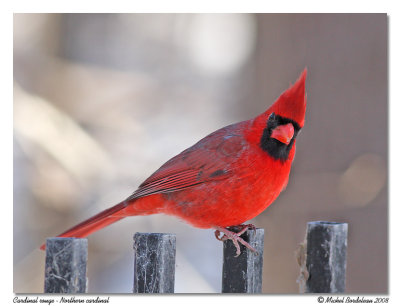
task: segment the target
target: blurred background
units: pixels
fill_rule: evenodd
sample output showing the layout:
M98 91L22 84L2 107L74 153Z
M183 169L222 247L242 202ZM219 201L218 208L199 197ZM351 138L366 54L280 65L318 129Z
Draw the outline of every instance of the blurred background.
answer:
M307 84L308 106L305 126L298 138L296 155L288 186L275 203L251 222L265 230L263 293L298 293L297 279L299 272L295 251L304 238L307 222L317 220L349 222L347 281L347 293L386 293L388 289L387 122L387 31L387 14L14 14L14 30L14 291L18 293L43 293L44 269L44 252L37 249L46 237L54 236L130 195L138 185L166 161L214 130L229 124L251 118L266 110L285 89L296 80L304 67L308 68ZM88 269L89 293L130 293L133 285L133 264L132 237L135 232L171 232L177 234L176 293L212 293L221 291L222 244L214 238L213 230L196 229L173 217L155 215L125 219L90 236Z

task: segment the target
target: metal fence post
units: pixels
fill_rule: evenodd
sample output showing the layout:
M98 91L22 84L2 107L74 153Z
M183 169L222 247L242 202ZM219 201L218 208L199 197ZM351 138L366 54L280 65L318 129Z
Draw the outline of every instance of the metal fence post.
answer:
M88 247L87 239L67 238L48 238L46 241L45 279L44 288L44 293L85 293L87 289L86 268L87 263Z
M257 254L240 245L241 249L241 254L236 258L236 249L231 240L224 241L223 246L223 262L222 285L222 293L261 293L262 287L262 274L263 260L264 238L264 229L257 228L256 230L248 229L241 237L257 250Z
M306 244L306 267L308 274L304 289L306 293L345 293L346 256L347 250L347 243L348 223L341 223L321 221L308 222Z
M135 252L134 271L134 282L133 293L174 293L175 267L176 245L176 235L163 233L136 233L134 236L134 248Z

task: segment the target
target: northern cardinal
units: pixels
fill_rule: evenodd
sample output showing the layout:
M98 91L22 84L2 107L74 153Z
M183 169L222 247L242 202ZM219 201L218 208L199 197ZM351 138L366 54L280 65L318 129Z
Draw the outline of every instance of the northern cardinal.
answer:
M232 240L237 249L236 256L240 254L239 242L254 252L254 248L239 236L254 225L243 225L242 223L255 217L267 208L287 185L292 162L295 155L296 137L304 124L306 105L305 83L307 71L305 69L295 84L285 91L267 111L252 119L227 126L212 133L168 161L141 184L135 192L122 202L100 213L62 233L57 237L85 237L127 216L146 215L161 213L177 216L195 227L216 229L215 236L220 240ZM239 232L234 232L233 227L239 228ZM46 249L43 244L40 249ZM219 238L222 231L223 236Z

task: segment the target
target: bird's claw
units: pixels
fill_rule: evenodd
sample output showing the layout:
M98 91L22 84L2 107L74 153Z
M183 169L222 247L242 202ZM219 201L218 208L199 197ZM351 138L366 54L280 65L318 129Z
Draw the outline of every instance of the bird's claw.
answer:
M255 249L242 238L240 236L244 233L249 229L255 230L256 229L254 225L250 224L244 225L246 224L242 224L240 225L234 226L226 228L218 227L216 227L215 236L219 241L222 241L231 240L236 248L236 253L235 257L237 257L241 254L239 242L247 248L253 252L257 253ZM231 231L230 229L237 230L239 231L237 232ZM221 238L220 236L221 232L224 234Z
M215 230L214 234L215 234L216 239L220 241L224 241L228 238L223 239L225 238L223 237L227 237L226 236L224 233L222 237L219 237L221 233L219 230Z

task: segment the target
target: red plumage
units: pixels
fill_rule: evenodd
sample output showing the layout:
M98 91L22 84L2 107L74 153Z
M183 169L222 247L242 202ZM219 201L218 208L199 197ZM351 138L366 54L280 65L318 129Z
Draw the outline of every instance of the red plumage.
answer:
M295 153L295 139L298 132L303 126L306 107L305 87L306 71L305 69L296 83L284 92L268 110L253 119L237 123L220 129L207 136L191 147L169 160L139 186L137 190L124 201L98 214L63 233L58 237L84 237L127 216L144 215L162 213L176 216L198 228L213 228L224 232L227 239L238 240L243 243L240 237L233 237L227 227L239 225L263 212L277 197L287 184L291 166Z

